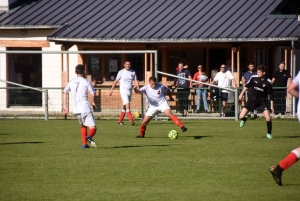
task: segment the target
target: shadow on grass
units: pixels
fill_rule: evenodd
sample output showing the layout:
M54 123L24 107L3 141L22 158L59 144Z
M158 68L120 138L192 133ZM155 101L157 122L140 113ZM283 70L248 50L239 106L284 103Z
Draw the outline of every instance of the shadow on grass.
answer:
M129 145L127 146L120 146L110 147L113 148L133 148L148 147L159 147L172 146L170 145Z
M45 143L43 142L10 142L6 143L0 143L0 145L7 145L20 144L36 144Z
M10 135L14 133L12 133L0 133L0 135Z
M211 136L184 136L187 137L191 137L195 139L196 140L201 139L207 137L213 137Z

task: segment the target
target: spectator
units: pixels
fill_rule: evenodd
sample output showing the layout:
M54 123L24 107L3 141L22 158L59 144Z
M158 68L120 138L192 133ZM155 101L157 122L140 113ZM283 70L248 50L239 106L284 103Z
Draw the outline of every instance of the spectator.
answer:
M207 99L206 94L207 96L207 90L205 85L201 84L199 84L195 83L196 87L197 100L196 107L196 113L200 113L201 99L201 95L202 97L202 98L204 106L204 111L207 112L208 112ZM198 72L196 72L193 78L193 80L195 80L203 82L208 82L208 78L203 70L203 66L201 65L202 64L198 65Z

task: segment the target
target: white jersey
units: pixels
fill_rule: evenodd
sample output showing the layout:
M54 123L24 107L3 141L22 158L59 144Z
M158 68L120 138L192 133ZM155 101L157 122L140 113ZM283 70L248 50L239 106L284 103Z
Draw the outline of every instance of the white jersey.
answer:
M223 87L229 87L231 82L230 81L234 78L231 72L229 71L224 72L226 73L220 72L218 72L214 78L215 79L213 80L218 82L218 86ZM226 90L222 90L222 92L226 93L230 93L230 92Z
M163 102L167 102L167 100L164 94L165 93L169 90L165 85L157 83L153 90L149 84L145 85L144 87L140 88L140 90L142 93L146 93L147 97L149 101L150 105L155 106L157 106L163 103Z
M91 110L90 105L88 100L88 96L87 92L89 91L91 94L95 94L95 90L90 81L82 77L79 77L72 79L63 90L66 94L67 93L71 92L72 96L73 106L73 113L75 114L79 113L84 114L91 112Z
M117 75L116 80L119 80L120 82L120 93L123 92L127 92L131 93L132 87L132 82L137 79L135 71L131 69L127 70L125 69L123 69L119 71Z
M300 70L296 77L292 80L296 85L297 83L299 90L298 88L300 94L300 90L299 86L300 82ZM300 98L298 101L297 110L298 119L300 122Z

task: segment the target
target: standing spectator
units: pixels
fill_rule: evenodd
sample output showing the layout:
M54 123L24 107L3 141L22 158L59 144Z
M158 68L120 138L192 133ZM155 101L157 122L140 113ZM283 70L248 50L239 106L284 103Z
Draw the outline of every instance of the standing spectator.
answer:
M253 63L249 63L248 66L248 71L243 74L242 77L242 84L244 88L246 84L249 81L252 76L257 75L257 72L253 69L255 68ZM251 95L251 92L252 88L250 88L246 91L245 96L245 100L246 102ZM254 114L254 118L257 118L257 112L255 108L253 112ZM252 114L249 111L248 116Z
M267 79L265 75L267 70L265 66L261 65L257 67L257 74L256 76L252 76L243 89L240 95L239 96L239 100L242 100L243 96L247 89L252 88L251 95L245 105L240 114L241 123L240 121L240 127L244 126L248 117L247 116L248 111L251 111L258 107L258 110L262 111L266 120L267 124L267 138L272 139L272 123L270 115L270 109L273 113L274 112L273 105L273 98L274 100L272 84L269 79ZM266 101L267 100L267 96L271 97L270 98L270 108L268 105Z
M187 116L188 108L188 98L191 86L192 83L184 79L176 78L174 82L173 88L176 88L177 86L177 92L179 101L180 111L182 114L182 116ZM176 74L180 77L192 79L190 71L188 69L184 68L183 62L179 62L178 65L179 70L178 70Z
M67 99L67 95L70 91L72 94L73 108L73 112L77 117L81 126L82 144L82 148L89 148L87 141L90 142L91 146L96 148L97 146L96 142L92 138L96 132L96 126L94 117L92 112L90 106L88 99L88 90L94 99L95 90L90 81L84 78L84 65L77 65L75 69L75 73L77 74L77 77L68 82L66 86L63 91L64 92L63 97L63 112L65 115L68 114ZM96 108L95 102L93 98L92 107ZM89 127L89 131L87 135L87 127Z
M203 84L199 84L195 83L196 87L197 101L196 113L198 113L200 112L201 100L201 95L203 100L204 108L205 112L208 112L207 100L206 96L207 94L207 90L205 84L203 87ZM194 80L200 81L203 82L208 82L208 78L203 70L203 66L201 65L202 64L198 65L198 72L195 73L193 79Z
M290 152L290 154L288 155L275 166L271 166L269 169L276 183L281 186L282 185L282 181L281 176L282 178L282 172L287 169L295 163L300 159L300 147L298 147ZM287 92L296 98L300 99L299 98L299 93L300 75L300 71L297 76L296 76L288 87ZM298 103L297 110L298 119L300 122L300 102L298 99Z
M180 127L183 132L187 131L187 129L183 124L176 116L172 114L170 107L164 94L168 93L170 100L174 100L173 99L169 90L165 85L158 83L156 77L150 77L149 80L149 84L146 85L140 89L134 88L135 92L140 94L145 93L149 101L150 106L144 117L140 127L140 134L135 138L144 138L147 124L150 122L154 115L158 112L162 112L166 114L176 125Z
M275 115L279 115L280 116L285 114L286 110L286 88L281 88L283 87L287 87L291 80L291 76L289 71L287 70L285 70L285 63L283 62L282 61L279 65L279 70L275 71L272 81L273 87L274 87L275 95L274 103L275 105ZM280 89L276 89L276 87L281 87Z
M217 73L214 78L212 83L213 85L217 82L219 87L229 87L232 80L235 89L236 87L237 89L237 84L235 79L230 71L226 71L226 69L225 64L222 64L220 68L220 72ZM222 104L221 117L225 117L226 105L230 91L228 91L224 89L222 89L222 94L221 98L222 100Z
M139 88L138 86L138 82L135 71L131 69L131 65L130 61L125 61L124 65L124 69L123 69L119 71L110 91L110 96L112 95L114 87L115 87L119 80L120 82L120 94L123 102L122 109L118 122L119 125L124 125L123 120L125 116L125 111L131 124L132 125L136 124L135 123L132 116L130 109L130 104L132 92L132 84L134 80L134 85Z

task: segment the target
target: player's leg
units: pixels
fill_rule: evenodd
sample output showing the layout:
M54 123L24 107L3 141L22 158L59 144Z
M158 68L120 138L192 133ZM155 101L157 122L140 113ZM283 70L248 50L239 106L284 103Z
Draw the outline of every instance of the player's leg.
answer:
M142 122L140 126L140 133L137 137L136 135L136 138L144 138L147 124L150 122L154 114L155 115L157 111L157 108L152 106L150 106L144 117Z
M84 122L83 118L81 114L75 114L78 119L78 120L81 125L81 129L80 129L82 141L82 148L89 148L89 146L88 146L86 137L87 133L87 126L86 126L83 124Z
M263 113L266 120L267 126L267 138L272 139L273 139L272 132L272 123L271 119L270 112L266 104L263 105L265 105L265 109Z
M125 104L124 106L123 104L122 109L119 117L118 124L120 125L124 125L123 120L125 116L126 112Z
M273 177L273 178L277 184L281 186L282 185L282 181L281 176L282 178L282 172L287 169L295 163L300 159L300 147L299 147L295 149L288 155L275 166L271 166L269 169Z
M172 113L170 108L167 108L166 106L163 108L161 108L161 111L165 113L165 115L169 117L176 125L180 127L183 132L187 131L187 129L179 119Z
M84 120L83 124L88 127L89 127L89 131L87 135L86 134L86 138L91 145L91 146L96 148L97 147L97 143L95 142L93 138L96 133L97 129L96 126L95 119L92 112L91 112L89 113L88 113L84 119Z
M131 112L130 107L131 95L133 94L129 93L131 94L127 94L126 102L125 100L123 103L124 105L125 103L126 113L127 115L129 120L133 126L135 123L133 119L132 113Z
M240 114L240 119L241 119L240 123L240 127L243 127L245 124L248 118L247 113L248 115L249 110L246 108L246 104L244 108L243 106L241 113Z

